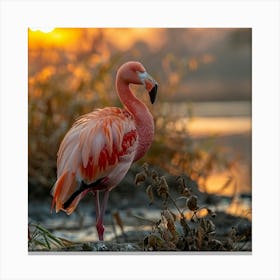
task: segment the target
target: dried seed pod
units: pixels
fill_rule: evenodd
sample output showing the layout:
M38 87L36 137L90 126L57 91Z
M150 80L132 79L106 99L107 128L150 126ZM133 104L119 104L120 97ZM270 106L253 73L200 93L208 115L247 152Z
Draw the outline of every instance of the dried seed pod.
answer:
M149 164L145 162L142 167L146 173L148 173L149 165Z
M151 205L154 201L153 189L152 185L149 185L146 189L146 194L148 195L150 202Z
M151 178L155 181L153 182L157 182L159 178L158 177L158 173L154 170L152 170L151 174Z
M169 211L173 217L174 221L178 220L177 219L177 215L170 210Z
M213 250L224 250L224 248L223 243L219 240L215 239L211 239L210 244L209 244Z
M191 195L191 190L189 188L185 187L182 191L182 195L186 197L190 197Z
M152 234L148 237L148 241L147 248L149 251L156 250L160 249L162 246L162 239L154 234Z
M159 185L157 189L157 192L159 196L165 199L166 199L168 195L169 189L168 185L164 176L160 177Z
M188 234L190 229L187 223L185 218L182 217L180 220L180 223L184 231L184 235L187 236L187 234Z
M161 233L161 237L164 239L162 240L169 241L170 239L169 231L167 229L163 228Z
M237 229L234 227L233 226L229 233L229 235L230 237L233 242L236 242L237 238Z
M194 211L198 209L197 202L197 196L193 195L188 199L187 204L188 208L192 211Z
M208 226L207 221L204 217L200 219L199 218L199 223L202 228L203 228L206 233L208 229Z
M203 241L204 233L204 231L202 227L200 226L198 226L197 231L197 237L196 242L197 240L197 246L199 250L201 249Z
M216 217L216 213L212 210L208 208L206 208L208 212L209 215L214 218Z
M145 173L146 172L139 172L141 173L137 173L135 177L135 184L138 185L145 181L147 177Z
M150 235L152 236L149 236L148 243L149 246L155 248L157 247L157 239L154 235Z
M182 176L180 176L176 178L176 180L181 188L182 190L186 187L184 179Z
M212 233L215 232L216 227L214 223L212 222L214 221L208 220L207 221L207 231L208 233Z
M167 222L174 223L174 218L170 211L167 209L165 210L163 210L162 215L166 218Z
M161 213L161 214L163 218L166 222L166 227L168 230L168 231L163 237L165 240L169 240L170 238L168 234L168 232L171 234L172 238L172 241L177 242L178 240L178 234L176 230L175 224L175 220L171 212L167 209ZM167 238L169 239L166 239Z
M155 228L156 226L158 228L160 225L162 221L160 220L162 219L158 220L155 224Z

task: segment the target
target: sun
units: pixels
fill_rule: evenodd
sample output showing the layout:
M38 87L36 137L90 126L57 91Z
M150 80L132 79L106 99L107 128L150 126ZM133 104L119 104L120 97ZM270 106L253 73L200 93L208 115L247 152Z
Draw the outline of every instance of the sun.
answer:
M55 29L52 27L30 27L30 30L34 32L38 31L44 33L49 33L53 31Z

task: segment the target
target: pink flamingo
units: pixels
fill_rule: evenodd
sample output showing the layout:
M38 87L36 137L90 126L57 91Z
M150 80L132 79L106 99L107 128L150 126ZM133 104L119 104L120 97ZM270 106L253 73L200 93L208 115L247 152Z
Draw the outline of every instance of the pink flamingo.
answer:
M121 102L125 105L124 109L113 107L98 109L79 118L65 136L59 148L57 162L57 180L52 190L53 199L52 208L55 204L56 212L63 210L69 215L73 212L82 198L89 192L93 193L95 198L96 216L96 227L100 241L103 241L104 228L103 221L104 214L110 191L119 184L126 174L133 162L143 157L149 148L152 142L154 134L154 125L153 118L146 105L137 98L130 90L129 84L144 85L150 96L151 104L155 101L158 86L154 79L148 74L142 64L138 62L127 62L120 67L117 73L116 80L116 88ZM101 204L99 198L100 190L104 192Z

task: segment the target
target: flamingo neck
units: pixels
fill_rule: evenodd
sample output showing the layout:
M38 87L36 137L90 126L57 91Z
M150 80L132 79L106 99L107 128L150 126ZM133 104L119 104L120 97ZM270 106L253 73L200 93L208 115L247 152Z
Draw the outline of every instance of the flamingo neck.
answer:
M131 91L129 87L129 84L120 79L116 83L117 91L120 99L123 104L126 108L133 116L135 120L136 127L138 134L138 146L134 161L136 161L145 155L146 151L150 148L154 135L154 123L153 118L151 114L146 105L137 98Z

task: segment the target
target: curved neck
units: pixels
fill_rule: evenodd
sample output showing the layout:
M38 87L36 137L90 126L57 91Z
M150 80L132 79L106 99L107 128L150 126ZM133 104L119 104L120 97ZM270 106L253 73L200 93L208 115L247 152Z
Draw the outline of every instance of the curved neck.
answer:
M154 123L153 118L151 114L146 105L137 98L131 91L128 83L119 78L116 83L117 92L121 101L126 108L133 116L135 120L136 128L138 133L139 139L137 151L134 160L135 161L143 157L146 152L149 148L153 140L154 134Z

